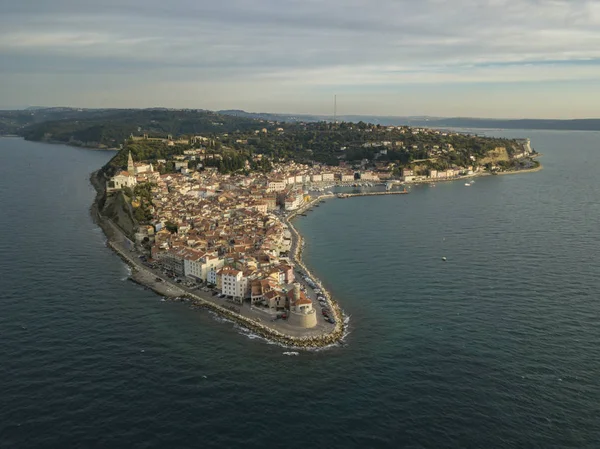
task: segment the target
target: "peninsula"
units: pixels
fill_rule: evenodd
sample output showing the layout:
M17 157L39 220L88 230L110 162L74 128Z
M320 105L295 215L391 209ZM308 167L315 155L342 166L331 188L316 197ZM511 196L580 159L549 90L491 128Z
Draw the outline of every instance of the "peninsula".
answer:
M302 262L303 241L293 225L293 219L328 198L334 198L333 189L342 186L367 187L363 194L374 195L407 193L406 188L397 188L414 182L455 180L486 174L515 172L539 167L528 139L516 140L486 138L423 128L389 127L359 123L316 123L292 124L253 120L257 128L224 132L176 136L168 135L132 134L120 145L121 149L106 166L91 176L98 193L92 211L108 238L108 244L133 268L131 279L152 289L165 297L188 302L194 307L206 308L265 338L290 347L311 348L335 344L344 338L348 321L338 303ZM357 194L342 194L338 198L348 198Z

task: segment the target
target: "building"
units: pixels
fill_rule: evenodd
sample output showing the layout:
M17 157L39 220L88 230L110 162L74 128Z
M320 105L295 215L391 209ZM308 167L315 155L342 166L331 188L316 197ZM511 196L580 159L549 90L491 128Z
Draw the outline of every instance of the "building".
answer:
M286 184L283 180L278 180L272 179L274 180L269 180L267 184L267 192L269 193L273 192L277 192L285 190Z
M218 271L220 271L216 268L214 267L207 271L207 283L213 285L218 286L219 280L220 280L220 276L218 276Z
M158 259L162 266L166 269L172 271L179 276L184 276L184 263L183 254L184 250L173 248L169 249L169 250L158 253Z
M379 177L374 173L370 171L364 171L366 172L361 172L360 177L361 180L372 181L378 181L379 179Z
M350 182L354 181L354 174L342 173L340 173L336 175L341 182Z
M306 295L301 290L299 284L295 283L293 288L287 294L289 305L289 315L288 320L289 324L305 328L314 328L317 324L316 310L312 306L312 301L306 297Z
M109 192L122 189L124 187L134 188L137 183L136 177L127 171L120 171L108 181L106 186L107 192Z
M197 251L188 251L184 257L184 272L185 276L197 279L204 281L208 281L208 274L211 269L218 269L224 266L224 260L217 256L216 252L211 254L209 253L203 254Z
M304 200L302 193L296 193L292 192L285 197L283 204L285 210L293 210L297 209L303 204Z
M134 163L130 150L128 156L128 161L127 170L130 174L137 175L144 173L151 173L154 171L151 163L147 164L143 163Z
M176 172L177 171L179 171L183 169L187 169L188 167L188 162L186 161L176 161L174 164Z
M221 290L223 294L230 297L235 301L241 303L246 295L246 291L248 287L248 278L244 276L242 271L232 268L226 267L221 269L218 273L221 277Z

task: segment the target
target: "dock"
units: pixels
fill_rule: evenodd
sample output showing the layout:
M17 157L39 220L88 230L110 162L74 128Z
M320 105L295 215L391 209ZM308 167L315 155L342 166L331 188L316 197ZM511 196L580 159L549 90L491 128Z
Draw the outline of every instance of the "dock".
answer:
M369 196L392 195L396 195L409 194L410 192L405 189L401 191L394 191L376 192L372 192L350 193L341 193L337 194L337 197L343 199L352 197L365 196Z

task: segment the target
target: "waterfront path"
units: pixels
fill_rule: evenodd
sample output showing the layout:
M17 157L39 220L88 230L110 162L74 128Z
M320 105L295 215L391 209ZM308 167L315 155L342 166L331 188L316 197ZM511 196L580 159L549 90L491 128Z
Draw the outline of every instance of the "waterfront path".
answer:
M327 346L339 342L343 335L342 328L339 323L333 325L319 318L317 327L306 329L290 325L286 320L280 320L270 321L271 315L246 303L241 305L218 297L196 288L190 288L172 281L162 271L145 266L140 257L140 253L128 248L126 236L112 221L99 214L96 202L92 207L92 215L107 237L107 245L115 251L132 269L131 279L163 296L172 299L190 302L193 307L208 308L223 317L229 319L265 339L275 341L285 345L300 348L313 348ZM98 189L98 181L92 178L92 184Z

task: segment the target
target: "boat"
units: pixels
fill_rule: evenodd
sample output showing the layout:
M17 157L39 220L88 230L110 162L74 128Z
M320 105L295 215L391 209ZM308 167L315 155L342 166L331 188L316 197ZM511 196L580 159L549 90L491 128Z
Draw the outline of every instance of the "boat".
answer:
M284 355L291 356L298 356L299 354L299 352L293 351L286 351L288 352L283 352Z
M442 258L442 261L446 261L447 259L444 255Z
M469 183L465 183L465 186L471 186L471 184Z

